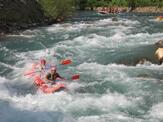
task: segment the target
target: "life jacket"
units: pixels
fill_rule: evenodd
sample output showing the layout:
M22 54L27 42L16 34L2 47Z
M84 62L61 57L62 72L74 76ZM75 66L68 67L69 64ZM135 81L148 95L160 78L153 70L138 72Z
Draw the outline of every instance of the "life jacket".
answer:
M58 73L53 74L49 73L48 73L46 77L48 79L52 81L54 81L59 77L60 77Z

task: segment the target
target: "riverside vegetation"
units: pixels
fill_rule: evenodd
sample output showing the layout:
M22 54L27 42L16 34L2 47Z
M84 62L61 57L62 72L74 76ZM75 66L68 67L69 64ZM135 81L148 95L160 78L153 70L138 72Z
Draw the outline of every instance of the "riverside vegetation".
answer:
M19 30L26 29L30 27L46 25L54 23L63 21L65 18L71 16L76 9L85 10L85 9L89 9L93 10L98 8L96 7L115 7L113 6L120 7L129 7L131 12L135 10L137 12L141 11L145 12L149 11L151 12L156 11L156 9L146 9L146 11L139 9L141 8L137 9L135 8L142 7L153 7L158 8L156 12L162 11L163 5L163 1L161 0L31 0L33 1L25 0L20 0L16 1L10 0L0 0L0 35L2 35L5 33L17 32Z

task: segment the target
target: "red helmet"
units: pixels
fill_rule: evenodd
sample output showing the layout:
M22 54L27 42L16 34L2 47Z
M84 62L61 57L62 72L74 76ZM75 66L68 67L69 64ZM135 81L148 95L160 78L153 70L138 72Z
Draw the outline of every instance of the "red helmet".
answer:
M46 64L46 60L45 59L41 59L40 62L42 64Z

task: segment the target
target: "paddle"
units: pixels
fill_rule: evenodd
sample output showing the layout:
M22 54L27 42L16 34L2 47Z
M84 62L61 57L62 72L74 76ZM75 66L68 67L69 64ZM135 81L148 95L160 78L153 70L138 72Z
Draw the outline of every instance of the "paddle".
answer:
M72 63L72 60L68 59L66 59L62 60L59 64L64 65L68 65ZM24 76L30 75L34 73L40 72L42 71L33 71L31 72L25 73ZM32 67L35 67L35 63L34 66ZM47 69L49 69L48 67Z
M80 75L78 74L76 74L72 76L71 79L72 80L76 80L80 79ZM39 71L34 71L36 72L25 73L24 76L31 75L37 72L41 72Z
M79 74L75 74L70 77L72 78L59 78L57 79L64 80L76 80L80 79L80 75Z
M70 59L63 59L65 60L61 60L60 64L65 65L71 64L72 62L72 60Z
M76 80L80 79L80 75L78 74L74 74L76 75L71 76L71 80ZM40 72L42 71L33 71L33 72L25 73L24 76L32 75L31 77L33 77L33 75L35 73Z
M49 52L48 48L41 42L38 43L45 49L46 54L50 53Z
M34 72L29 72L24 74L24 76L31 75L38 72L42 72L40 71L32 71Z
M71 79L72 80L77 80L81 77L80 76L79 74L76 74L72 76Z

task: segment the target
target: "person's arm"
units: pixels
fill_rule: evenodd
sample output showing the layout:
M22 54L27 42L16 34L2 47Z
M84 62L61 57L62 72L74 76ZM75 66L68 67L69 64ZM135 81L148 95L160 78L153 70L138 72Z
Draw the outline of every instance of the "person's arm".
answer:
M50 75L51 74L47 74L45 78L48 82L53 82L53 81L49 79Z
M61 79L62 80L66 80L66 79L62 77L57 73L57 78Z

